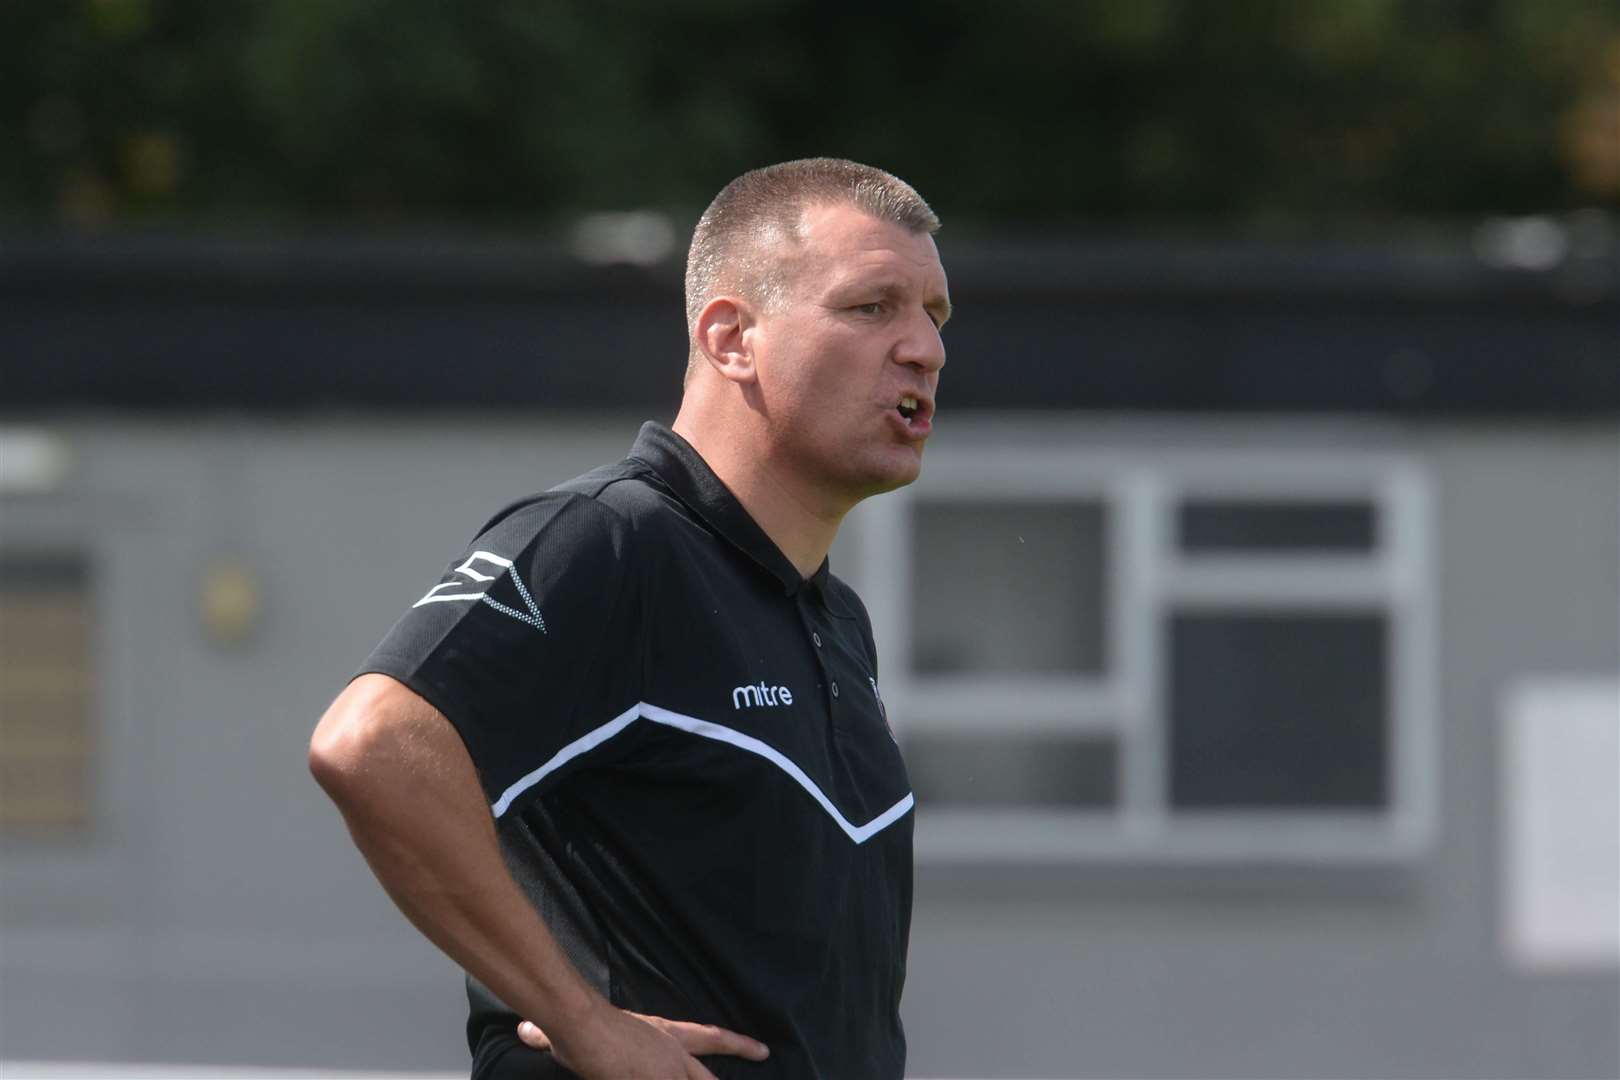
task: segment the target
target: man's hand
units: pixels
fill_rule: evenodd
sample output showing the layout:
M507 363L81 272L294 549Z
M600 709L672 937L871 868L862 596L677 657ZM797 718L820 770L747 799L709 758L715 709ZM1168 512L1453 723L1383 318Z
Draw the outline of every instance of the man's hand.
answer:
M768 1057L768 1048L755 1040L716 1026L668 1020L609 1008L597 1011L591 1024L565 1040L554 1041L529 1020L522 1021L516 1030L521 1041L532 1048L551 1051L557 1060L587 1080L715 1080L713 1074L694 1058L699 1054L723 1054L761 1061Z

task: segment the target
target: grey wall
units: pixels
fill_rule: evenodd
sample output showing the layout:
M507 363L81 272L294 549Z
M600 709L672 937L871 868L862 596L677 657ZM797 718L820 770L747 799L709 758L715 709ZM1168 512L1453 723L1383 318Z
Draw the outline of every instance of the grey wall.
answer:
M464 1066L460 978L390 907L305 770L304 749L314 720L385 628L431 582L480 521L505 501L621 455L636 432L634 418L390 423L375 420L110 422L86 418L52 425L76 451L76 469L61 495L7 500L0 529L6 544L64 541L85 545L97 561L100 756L95 826L84 836L6 839L0 849L0 1056L459 1069ZM1620 433L1613 425L1388 427L1363 423L1058 419L1062 429L1097 446L1359 446L1403 450L1428 468L1436 501L1442 775L1439 841L1424 861L1344 868L1127 866L975 868L921 867L906 1010L916 1076L1191 1076L1531 1077L1620 1075L1616 973L1527 977L1511 969L1499 943L1497 724L1503 691L1521 676L1620 670ZM224 555L255 568L266 600L253 638L236 646L209 642L196 616L199 568ZM948 437L1003 441L1002 426L957 418ZM858 553L833 556L858 581Z

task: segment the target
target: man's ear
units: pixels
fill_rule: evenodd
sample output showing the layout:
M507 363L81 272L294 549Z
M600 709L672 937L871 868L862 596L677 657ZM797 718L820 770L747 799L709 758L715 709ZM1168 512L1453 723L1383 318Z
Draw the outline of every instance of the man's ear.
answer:
M757 379L750 332L754 325L754 313L748 301L735 297L720 296L710 300L699 313L694 330L694 344L712 368L728 380L739 383L751 383Z

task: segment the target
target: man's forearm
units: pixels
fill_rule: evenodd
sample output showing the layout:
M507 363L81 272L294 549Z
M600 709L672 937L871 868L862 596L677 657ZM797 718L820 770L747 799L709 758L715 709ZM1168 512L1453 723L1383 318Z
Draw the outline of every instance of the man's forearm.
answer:
M310 764L315 777L341 810L355 843L396 905L425 936L520 1014L559 1034L582 1026L605 1002L582 978L511 877L501 856L490 813L466 749L447 720L413 692L383 675L365 675L353 682L326 712L311 743Z

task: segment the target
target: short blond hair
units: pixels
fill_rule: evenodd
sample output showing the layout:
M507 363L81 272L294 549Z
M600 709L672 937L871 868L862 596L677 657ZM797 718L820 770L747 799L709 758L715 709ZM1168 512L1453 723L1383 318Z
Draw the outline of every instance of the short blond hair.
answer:
M733 291L769 307L778 303L785 285L783 244L793 247L802 242L801 225L804 210L812 206L847 205L916 233L935 233L941 225L937 216L913 187L886 171L844 159L810 158L777 164L746 172L724 187L701 216L695 228L686 263L685 300L689 340L688 379L700 358L692 339L699 314L714 296Z

